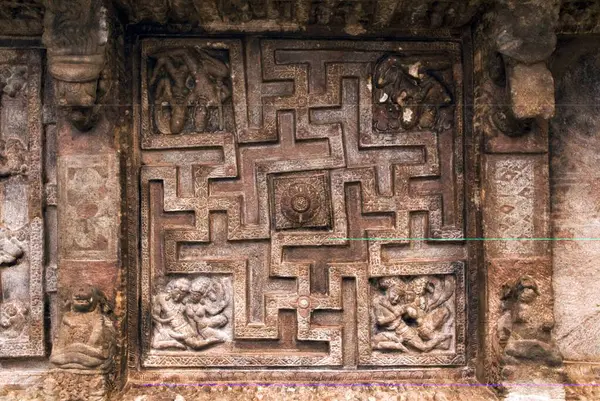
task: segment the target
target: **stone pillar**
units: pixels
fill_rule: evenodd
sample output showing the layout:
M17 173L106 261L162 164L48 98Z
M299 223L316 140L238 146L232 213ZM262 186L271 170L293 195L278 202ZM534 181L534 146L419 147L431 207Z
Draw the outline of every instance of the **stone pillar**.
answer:
M121 279L120 248L121 195L120 182L119 120L118 73L117 63L118 45L117 25L111 18L110 8L100 0L78 1L48 0L45 21L44 43L48 49L48 69L54 81L54 90L57 107L57 178L58 246L58 296L70 306L64 309L50 359L56 368L47 380L46 393L49 398L74 399L85 393L89 399L104 399L110 392L120 361L116 358L117 333L114 306L118 303ZM87 293L97 298L94 304L83 308L81 304Z
M557 113L550 126L551 150L551 196L553 227L553 235L564 240L553 242L553 253L556 328L555 333L557 344L565 360L565 368L569 382L583 385L596 382L600 379L600 294L598 280L600 273L600 240L600 210L598 196L600 189L600 169L598 165L598 155L600 151L600 107L597 98L600 88L600 46L595 38L566 39L559 43L555 57L551 67L557 83ZM575 395L585 399L600 399L600 388L592 386L572 386L567 389L567 394L575 399Z
M552 237L549 210L549 180L548 127L547 120L554 112L554 82L544 60L554 50L555 36L546 18L551 10L541 10L535 1L523 6L502 1L483 19L476 32L474 63L475 95L474 126L483 141L482 168L482 203L486 289L483 348L485 381L500 385L508 399L530 399L534 395L550 400L564 398L564 389L547 384L560 382L561 357L552 339L552 330L554 325L552 275L551 241L545 239ZM540 387L531 387L531 383L539 383ZM543 28L551 32L536 32Z

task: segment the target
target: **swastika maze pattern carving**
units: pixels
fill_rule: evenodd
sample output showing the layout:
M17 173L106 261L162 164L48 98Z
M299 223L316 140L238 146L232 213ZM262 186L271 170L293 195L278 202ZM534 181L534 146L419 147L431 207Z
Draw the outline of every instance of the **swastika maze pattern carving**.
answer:
M271 40L249 38L245 40L147 39L142 44L141 181L141 286L142 362L145 367L174 366L343 366L460 365L465 363L465 269L466 249L463 243L462 73L460 46L453 43L317 41ZM377 125L374 74L377 63L390 57L406 77L408 96L399 86L391 109L411 116L415 121ZM188 84L188 98L181 101L183 121L173 121L178 105L176 96L157 103L157 84L162 79L161 96L168 96L168 86L183 91ZM200 78L210 82L208 100L192 94ZM448 239L442 242L408 240L412 237ZM184 61L193 52L196 63ZM351 240L369 237L369 241Z

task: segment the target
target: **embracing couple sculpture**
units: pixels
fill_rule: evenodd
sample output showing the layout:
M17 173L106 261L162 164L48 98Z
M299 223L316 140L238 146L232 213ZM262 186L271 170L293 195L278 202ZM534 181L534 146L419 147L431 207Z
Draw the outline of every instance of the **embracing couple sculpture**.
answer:
M425 276L406 281L397 277L379 279L378 286L383 292L376 295L373 301L373 311L376 328L372 341L372 349L406 352L428 352L434 349L449 349L453 337L452 333L444 332L453 318L451 309L446 303L454 293L454 277L448 277L444 279L433 276Z
M199 277L192 281L185 278L174 279L168 283L163 291L154 296L152 316L155 324L152 342L152 347L156 349L163 349L170 348L199 350L214 344L227 341L230 337L223 330L229 321L225 311L230 302L230 297L224 283L220 280L206 277Z

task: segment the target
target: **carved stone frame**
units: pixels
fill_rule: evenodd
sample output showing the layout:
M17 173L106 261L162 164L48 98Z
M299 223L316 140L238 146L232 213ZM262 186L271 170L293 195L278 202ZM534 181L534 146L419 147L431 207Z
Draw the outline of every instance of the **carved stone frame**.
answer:
M413 378L415 373L421 378L472 377L476 363L475 358L479 342L478 337L480 285L477 281L481 273L479 263L481 244L471 242L466 245L468 260L464 262L449 263L439 271L461 271L464 279L456 281L465 291L465 299L456 298L457 310L462 312L465 324L462 328L457 325L457 337L465 338L465 347L457 350L456 354L445 358L443 362L448 367L440 370L422 370L430 363L425 359L419 358L411 363L407 360L401 362L411 370L399 369L390 370L380 367L369 371L369 377L383 379ZM457 126L462 130L463 136L457 140L464 149L464 180L457 183L465 186L465 209L464 213L465 237L478 237L481 231L477 205L473 195L477 191L478 170L475 166L479 156L480 139L474 137L470 124L464 124L463 121L470 121L471 88L472 82L468 72L472 67L470 56L470 33L466 32L461 36L452 36L455 42L425 44L432 50L447 51L455 54L458 59L462 59L464 75L458 90L462 90L463 102L456 105ZM150 312L135 301L146 292L142 288L150 285L141 268L142 260L132 255L128 275L129 287L128 305L129 327L128 334L130 379L150 381L169 378L169 370L155 371L159 365L168 369L187 366L195 363L187 357L181 360L173 355L159 355L153 352L147 353L150 327L141 324L140 316ZM144 209L137 209L140 190L138 186L140 150L151 149L166 145L161 138L150 138L148 113L149 109L148 100L142 94L146 84L146 66L137 56L133 62L134 82L141 83L141 87L133 86L134 97L142 100L135 119L132 142L132 163L128 168L128 208L128 233L136 239L139 234L138 222ZM196 380L209 380L217 376L225 380L247 377L243 365L233 371L226 368L236 366L236 361L228 357L219 360L198 356L208 362L208 367L192 371L187 377ZM300 376L313 379L320 378L327 380L360 380L365 377L365 371L350 372L318 369L318 371L305 370ZM252 377L274 380L298 379L297 370L271 368L266 370L253 371ZM142 56L166 43L182 45L187 39L150 39L139 40L134 47ZM241 50L238 40L216 38L194 39L214 48L227 48L231 57ZM254 128L248 128L251 123L247 121L238 121L238 111L236 108L236 125L246 139L242 142L252 142ZM235 287L235 271L245 269L241 264L237 269L224 271L217 261L207 261L206 269L223 274L232 274ZM191 140L194 147L204 143L197 134L187 134L184 139ZM166 139L173 148L185 147L176 136ZM377 144L360 143L366 148ZM355 42L354 46L361 47L363 42ZM134 240L128 249L135 250ZM303 41L298 41L300 49L304 47ZM451 233L441 233L441 237L447 237ZM366 358L359 365L368 365ZM410 42L406 42L409 49L414 45ZM247 116L249 111L244 110L242 116ZM246 72L242 70L239 76L243 77ZM372 41L378 47L381 42ZM429 362L438 365L439 360ZM246 96L245 88L240 93ZM224 369L214 370L221 365ZM331 363L323 363L326 367Z
M28 262L29 278L28 330L29 336L25 339L5 340L0 350L0 357L32 357L45 355L44 326L44 258L45 238L43 214L42 157L42 109L40 89L41 85L41 55L37 50L18 51L1 49L0 54L0 64L20 65L27 66L27 82L23 90L27 90L27 126L29 163L27 172L29 221L25 226L25 235L28 246L24 251L25 257Z

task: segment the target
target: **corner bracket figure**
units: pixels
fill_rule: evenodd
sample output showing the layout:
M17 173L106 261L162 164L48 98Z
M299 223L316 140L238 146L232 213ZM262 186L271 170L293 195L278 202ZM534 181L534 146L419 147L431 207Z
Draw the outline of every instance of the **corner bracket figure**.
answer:
M92 0L85 2L81 2L66 0L46 0L46 10L44 20L44 33L42 39L48 50L48 69L55 81L55 91L58 106L66 110L68 119L79 131L86 131L92 128L98 120L98 110L96 106L99 93L98 83L102 72L106 65L106 57L109 32L108 12L102 0Z

